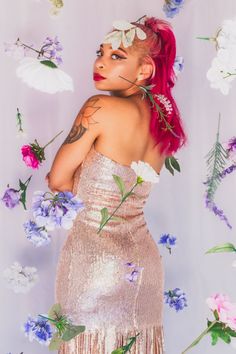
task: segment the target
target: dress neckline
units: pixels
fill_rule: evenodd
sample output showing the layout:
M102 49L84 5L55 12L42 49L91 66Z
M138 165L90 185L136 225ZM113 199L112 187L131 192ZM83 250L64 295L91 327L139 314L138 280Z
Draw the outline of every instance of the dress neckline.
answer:
M121 166L128 169L132 169L133 170L130 165L128 165L122 164L114 160L103 154L95 149L94 145L93 144L93 149L95 153L103 158L112 162L117 165Z
M113 163L118 166L125 167L123 168L129 169L133 171L135 174L135 171L130 167L132 166L128 165L122 164L114 160L103 154L95 149L94 144L93 146L93 150L95 153L96 154L101 157ZM160 176L160 173L157 173L153 167L149 164L159 176Z

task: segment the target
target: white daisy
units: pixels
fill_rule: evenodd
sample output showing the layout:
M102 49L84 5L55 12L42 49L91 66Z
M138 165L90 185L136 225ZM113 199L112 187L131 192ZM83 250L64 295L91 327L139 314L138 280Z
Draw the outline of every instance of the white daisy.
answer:
M43 60L41 61L35 58L29 57L25 57L20 63L16 71L16 75L24 81L27 85L43 92L52 94L57 92L68 91L73 91L73 82L71 77L63 71L56 66L55 64L48 60Z
M144 181L154 183L158 183L159 181L159 175L147 162L141 161L140 160L137 162L133 161L131 164L131 168L133 169L137 176L137 179L138 183L142 183Z
M143 30L136 26L124 20L117 20L119 21L114 21L113 26L115 30L108 34L106 36L103 42L104 43L110 43L113 49L114 50L118 48L121 44L122 43L125 48L126 48L132 45L134 39L136 34L139 39L142 40L146 39L146 34Z

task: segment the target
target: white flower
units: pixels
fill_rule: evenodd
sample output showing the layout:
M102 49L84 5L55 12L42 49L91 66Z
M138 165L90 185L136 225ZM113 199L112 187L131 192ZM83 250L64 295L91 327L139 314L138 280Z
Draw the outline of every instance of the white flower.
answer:
M221 92L225 95L227 95L231 86L231 82L236 78L236 76L230 76L226 77L228 74L228 67L218 56L213 59L212 64L210 68L207 72L207 78L210 82L210 86L213 88L220 89Z
M8 284L8 287L12 289L15 293L26 293L34 286L38 279L37 269L33 267L22 267L18 262L14 262L12 266L8 268L3 271L3 275L6 280Z
M104 43L110 43L113 49L114 50L120 47L121 43L122 43L125 48L126 48L132 45L135 35L136 34L139 39L142 40L146 39L146 34L143 30L136 26L124 20L113 21L113 26L115 30L108 34L106 36L103 42Z
M131 168L134 170L137 176L137 177L141 177L142 180L148 182L154 183L158 183L159 181L159 175L147 162L141 161L140 160L137 162L133 161L131 164Z
M16 71L16 75L24 81L27 85L43 92L52 94L58 92L69 90L69 91L73 91L73 82L71 77L52 63L53 67L46 65L49 61L39 61L38 59L30 57L26 57L21 61L19 66Z
M19 60L25 57L28 50L28 49L21 45L16 42L14 43L4 42L4 50L6 54L16 60Z
M226 49L233 46L236 46L236 19L232 20L226 20L224 21L217 37L217 42L219 47L222 48L226 48Z

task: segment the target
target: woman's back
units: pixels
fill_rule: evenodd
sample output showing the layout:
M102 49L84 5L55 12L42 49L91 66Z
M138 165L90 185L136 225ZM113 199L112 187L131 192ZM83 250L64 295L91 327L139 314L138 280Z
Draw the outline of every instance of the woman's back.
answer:
M108 106L110 109L110 114L100 136L96 140L94 144L95 149L113 160L125 165L130 165L132 161L136 161L141 160L147 162L159 173L163 165L166 156L160 154L158 146L155 146L155 141L150 132L150 119L151 113L150 108L150 104L147 99L140 99L140 93L139 95L125 98L108 96L105 98L108 102Z

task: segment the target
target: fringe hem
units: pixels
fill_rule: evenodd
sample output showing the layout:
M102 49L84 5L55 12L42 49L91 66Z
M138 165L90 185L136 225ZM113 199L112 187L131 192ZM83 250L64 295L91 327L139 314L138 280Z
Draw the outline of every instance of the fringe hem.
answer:
M165 354L164 347L164 342L163 327L157 326L153 326L137 330L128 330L124 332L120 331L116 331L115 328L110 328L106 330L87 331L79 335L68 342L64 342L61 346L58 354L111 354L113 350L114 350L128 343L128 338L140 333L135 342L131 348L131 354Z

